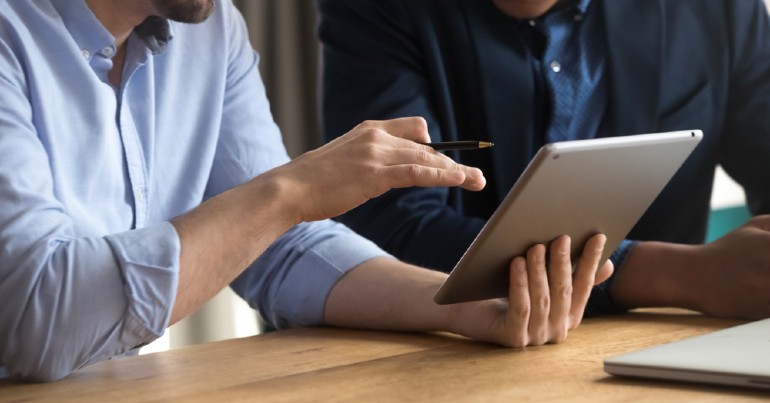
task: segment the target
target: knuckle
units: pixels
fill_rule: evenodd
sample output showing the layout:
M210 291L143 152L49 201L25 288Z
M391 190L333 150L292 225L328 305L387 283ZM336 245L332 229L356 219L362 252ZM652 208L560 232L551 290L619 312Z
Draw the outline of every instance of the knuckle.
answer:
M433 155L427 150L423 149L419 149L418 151L417 149L417 155L416 157L418 162L422 165L428 165L432 164L433 160Z
M372 161L375 160L379 153L379 149L377 145L369 142L363 145L360 150L357 150L357 153L368 161Z
M377 143L381 141L385 132L377 127L368 127L361 130L361 134L360 135L361 139L368 143Z
M517 317L526 318L528 318L531 312L531 307L527 304L523 304L521 305L515 305L510 308Z
M547 295L542 295L544 296L537 297L535 302L538 307L539 308L547 313L550 309L550 297Z
M378 124L378 122L373 120L366 120L362 122L361 122L357 127L361 129L370 129L376 127Z
M557 292L559 296L565 299L570 299L573 294L573 286L570 284L562 284L557 287Z
M420 177L423 171L423 169L420 165L412 164L411 164L406 166L406 176L413 180L414 180Z
M557 344L561 343L565 341L567 337L567 333L566 329L560 328L554 330L550 341L552 343Z
M414 129L422 131L427 131L428 129L427 121L421 116L417 116L410 118L410 122L413 126Z
M582 315L574 314L570 314L569 317L567 325L566 325L568 329L573 329L577 328L580 324L582 320Z
M380 128L374 128L369 131L370 133L370 137L371 141L378 143L382 141L388 137L389 135L388 133Z
M507 343L509 347L518 348L522 348L528 345L528 342L526 334L522 332L515 332L508 337Z
M542 345L546 343L548 339L547 337L547 333L545 330L536 331L534 335L530 337L529 344L532 345Z
M528 259L536 263L540 263L544 261L544 245L538 244L533 246L527 251L527 255Z

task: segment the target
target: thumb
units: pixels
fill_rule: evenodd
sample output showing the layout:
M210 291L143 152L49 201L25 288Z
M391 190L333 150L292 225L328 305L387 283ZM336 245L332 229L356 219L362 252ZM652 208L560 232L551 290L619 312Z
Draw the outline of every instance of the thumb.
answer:
M427 121L421 117L407 117L381 121L382 129L394 136L413 141L415 142L426 143L431 141L428 131Z
M595 276L595 285L603 282L610 278L610 277L614 271L614 266L613 262L608 258L605 263L599 268Z

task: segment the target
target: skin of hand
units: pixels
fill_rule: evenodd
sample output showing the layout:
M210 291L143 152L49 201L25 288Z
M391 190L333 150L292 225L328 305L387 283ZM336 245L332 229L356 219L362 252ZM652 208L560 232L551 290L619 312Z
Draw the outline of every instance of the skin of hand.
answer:
M416 142L430 142L425 120L421 118L403 118L387 121L365 122L335 141L309 152L286 164L270 170L242 185L231 189L206 201L196 208L172 221L179 235L182 248L178 292L171 318L173 323L187 316L228 284L266 250L268 246L292 226L301 222L330 218L345 212L394 187L421 186L460 186L472 190L480 190L486 183L481 170L460 165L429 147Z
M719 239L707 244L697 245L686 245L657 242L642 242L630 252L616 278L611 291L615 301L627 307L658 306L673 306L695 310L711 316L754 320L770 317L770 233L770 214L756 217Z
M510 284L508 300L489 301L480 303L476 306L460 307L455 332L481 340L485 340L511 347L559 343L565 340L569 331L576 328L582 321L584 311L593 286L608 279L613 271L612 262L608 260L599 267L599 261L607 238L600 234L591 238L586 244L573 273L573 266L570 259L570 237L560 236L550 246L550 262L546 268L545 245L539 244L529 249L526 257L516 257L510 264ZM465 313L468 309L474 313Z
M335 140L317 149L304 154L287 164L275 169L275 174L280 175L287 184L288 189L296 190L296 196L289 199L299 203L296 208L297 221L313 221L337 216L354 208L368 200L378 196L393 188L416 186L460 186L469 190L481 190L487 182L479 169L458 164L443 154L418 142L430 142L426 121L418 116L382 121L367 121Z
M574 271L569 254L571 238L563 236L550 243L550 265L546 268L545 245L534 245L525 256L514 259L510 266L510 286L508 298L444 305L436 305L432 299L446 278L446 274L420 268L392 259L372 259L349 272L335 285L327 301L325 319L328 324L337 326L410 331L448 331L475 339L513 347L561 342L566 338L567 332L579 325L592 287L610 277L613 265L609 260L598 268L606 237L600 234L593 237L587 243Z

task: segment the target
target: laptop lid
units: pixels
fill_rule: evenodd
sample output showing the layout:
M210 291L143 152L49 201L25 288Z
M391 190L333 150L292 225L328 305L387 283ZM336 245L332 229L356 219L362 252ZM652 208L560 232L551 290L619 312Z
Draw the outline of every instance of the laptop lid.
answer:
M605 359L604 364L605 371L614 375L739 386L770 389L770 318L726 329Z

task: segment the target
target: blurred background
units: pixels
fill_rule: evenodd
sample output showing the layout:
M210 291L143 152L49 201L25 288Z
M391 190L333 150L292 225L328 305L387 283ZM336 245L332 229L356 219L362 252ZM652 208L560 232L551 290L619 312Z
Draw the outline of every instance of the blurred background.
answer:
M273 114L282 131L285 144L290 155L294 157L321 144L318 103L319 48L316 37L317 17L313 0L234 0L235 4L241 9L250 31L250 38L253 46L261 56L260 71L266 86ZM141 350L143 354L194 344L231 338L255 335L262 331L257 313L228 288L224 290L193 315L169 328L164 336ZM744 221L748 218L743 191L721 169L717 169L715 184L712 200L712 219L709 225L709 240L719 237Z

